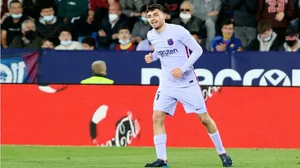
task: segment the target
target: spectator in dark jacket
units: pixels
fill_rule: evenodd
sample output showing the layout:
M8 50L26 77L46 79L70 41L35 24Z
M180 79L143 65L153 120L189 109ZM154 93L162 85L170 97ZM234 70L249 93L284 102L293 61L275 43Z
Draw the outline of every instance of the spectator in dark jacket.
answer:
M230 4L235 11L234 15L235 29L235 36L240 39L241 39L243 47L248 46L249 42L256 38L257 32L256 16L257 2L257 0L229 0Z
M245 50L262 51L277 51L282 42L275 32L274 32L272 28L271 21L267 20L263 20L259 22L258 27L257 29L259 34L258 34L256 39L252 40L249 45L245 48Z
M22 28L22 32L23 36L18 36L14 38L12 42L9 46L8 48L41 48L42 43L42 39L41 38L37 36L35 23L32 20L28 19L23 22L21 28Z
M290 27L286 30L285 35L285 41L283 45L279 48L280 51L293 52L295 52L300 51L300 41L298 32L294 27Z

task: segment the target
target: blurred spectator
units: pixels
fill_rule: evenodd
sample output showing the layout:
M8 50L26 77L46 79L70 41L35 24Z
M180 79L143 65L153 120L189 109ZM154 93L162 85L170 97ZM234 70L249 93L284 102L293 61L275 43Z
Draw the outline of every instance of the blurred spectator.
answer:
M211 45L210 51L225 51L229 52L236 51L242 51L242 45L241 40L235 37L234 34L234 24L232 20L230 19L226 19L222 25L222 30L221 28L222 34L222 36L217 36L212 40Z
M119 0L120 2L122 13L126 15L129 19L128 20L129 29L132 30L133 28L134 23L140 18L141 14L141 8L145 5L147 5L151 3L151 0Z
M249 43L251 41L256 38L257 32L256 14L257 4L258 6L257 1L259 0L229 0L230 4L233 8L235 11L234 15L235 31L235 36L240 39L241 39L243 47L246 47Z
M258 0L258 8L256 17L258 22L262 20L270 20L271 22L272 28L276 33L281 40L284 40L284 33L290 22L293 18L295 13L294 5L294 1L292 0Z
M116 45L115 50L120 50L118 51L122 50L133 51L135 50L135 45L130 41L131 37L130 31L128 27L127 26L123 26L121 27L120 28L118 34L119 43Z
M203 45L202 41L198 32L191 32L191 34L193 37L201 47L202 47L203 51L207 51L206 47L204 46L206 45Z
M294 3L294 5L296 13L296 19L295 19L291 21L291 25L296 29L297 29L298 33L300 33L300 0L295 0Z
M141 16L139 20L135 23L132 31L132 35L131 42L136 43L138 43L147 38L147 34L151 27L149 23L147 18L147 14L146 11L147 7L148 6L144 5L141 10Z
M109 8L109 15L102 20L99 27L97 39L99 46L99 48L110 48L110 45L118 42L118 31L121 25L125 23L127 23L127 18L121 11L120 4L118 3L113 3Z
M96 45L95 40L93 37L88 36L84 38L81 43L82 43L82 50L94 50L96 49Z
M72 37L71 30L68 28L63 27L59 35L60 45L56 46L55 49L58 50L81 50L81 48L82 48L80 43L76 41L72 41Z
M45 38L42 42L42 44L41 48L48 49L54 49L55 48L54 44L51 39L46 38L46 40Z
M192 3L189 1L183 1L181 5L180 6L180 15L179 13L180 18L175 18L171 20L171 23L180 25L184 27L190 32L195 32L200 33L200 30L204 23L202 20L192 15L194 14L193 7Z
M262 51L277 51L279 47L282 43L280 39L277 35L276 32L274 32L272 28L271 21L269 20L263 20L258 23L258 27L257 29L259 34L258 34L256 39L252 40L249 45L245 48L245 50Z
M172 20L170 19L174 19L179 17L179 8L183 1L184 0L157 0L156 3L163 5L165 7L167 15L166 18L166 22L168 22Z
M42 40L41 38L37 36L36 30L36 26L34 22L32 20L28 19L23 22L21 26L22 32L22 34L24 35L15 37L12 42L9 46L8 48L41 48Z
M89 5L89 10L88 14L87 23L92 24L93 20L94 21L97 23L99 23L102 19L103 17L107 16L108 12L108 9L110 5L116 2L118 2L118 0L90 0Z
M280 51L295 52L300 51L300 41L298 32L294 27L290 27L286 30L285 35L285 41L283 45L279 48Z
M10 3L13 1L11 0L2 0L1 2L0 0L1 10L1 22L2 24L5 19L6 18L12 14L10 12L9 14L9 9ZM22 5L22 1L24 0L19 0L19 2L21 2Z
M93 76L89 78L85 79L81 81L81 84L113 84L114 82L113 80L106 78L107 73L107 69L106 64L104 61L96 61L94 62L93 62L91 67L92 69Z
M194 8L194 15L204 21L205 21L205 26L207 33L206 47L209 48L210 44L211 44L211 40L215 37L216 33L216 22L220 11L222 6L221 0L192 0L192 1Z
M27 18L27 17L23 15L23 10L21 2L18 1L18 0L14 0L10 2L9 6L10 16L7 17L3 22L1 26L2 27L1 32L1 44L3 48L7 48L15 37L20 36L22 36L21 27L22 22L26 20Z
M47 6L51 5L55 11L55 9L54 0L23 0L24 15L25 14L29 17L35 20L39 20L38 19L40 15L40 9L42 6L49 5Z
M59 31L64 25L63 21L59 18L54 15L55 14L54 7L51 5L53 4L48 4L44 6L41 6L40 11L41 9L40 13L41 17L37 20L36 25L37 23L37 31L40 37L45 38L51 38L56 39L55 43L57 44L58 42L58 35Z
M140 42L139 43L137 46L136 51L154 51L154 47L153 47L148 39L144 39L146 40L143 40Z

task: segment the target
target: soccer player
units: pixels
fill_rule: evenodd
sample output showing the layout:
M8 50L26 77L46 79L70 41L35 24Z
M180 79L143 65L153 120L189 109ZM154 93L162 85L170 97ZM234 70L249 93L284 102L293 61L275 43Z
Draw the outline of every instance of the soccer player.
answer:
M153 124L154 132L154 142L156 150L157 160L151 163L147 163L144 167L163 167L168 168L166 145L167 138L165 130L164 121L166 115L173 116L178 101L182 103L187 114L188 113L196 113L203 124L206 128L211 139L222 161L223 167L232 167L232 161L223 146L216 124L207 112L205 102L197 78L194 73L193 65L202 54L203 50L186 29L179 25L169 24L165 23L166 14L164 8L158 4L153 4L147 7L147 14L148 20L153 29L148 32L147 37L155 49L155 51L145 56L145 61L148 63L155 61L159 58L161 62L162 72L162 79L158 88L154 102ZM189 57L189 48L193 52Z

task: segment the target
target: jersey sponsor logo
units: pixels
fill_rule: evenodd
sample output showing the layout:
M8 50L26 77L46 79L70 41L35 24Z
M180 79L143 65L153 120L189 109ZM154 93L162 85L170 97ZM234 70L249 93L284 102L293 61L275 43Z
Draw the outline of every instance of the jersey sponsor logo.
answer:
M247 86L300 86L300 69L293 69L290 77L284 71L277 69L266 70L264 69L252 69L248 71L243 75L242 75L237 71L233 69L225 69L221 70L215 74L211 72L211 71L207 69L203 69L199 68L200 69L195 69L195 73L199 80L199 85L204 85L223 86L225 80L229 78L236 83L238 83L234 85ZM161 77L161 70L157 68L142 68L142 78L141 80L142 84L151 84L150 82L152 77L157 77L159 80Z
M178 51L177 49L171 49L169 50L164 50L158 51L158 54L162 57L168 56L179 52Z

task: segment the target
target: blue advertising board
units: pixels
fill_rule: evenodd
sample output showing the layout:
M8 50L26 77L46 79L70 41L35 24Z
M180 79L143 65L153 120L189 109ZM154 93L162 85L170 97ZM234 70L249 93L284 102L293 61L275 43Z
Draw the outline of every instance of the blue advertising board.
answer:
M229 86L300 86L300 53L276 52L248 52L244 51L231 54L220 52L205 52L194 65L195 73L198 77L200 85ZM114 80L115 84L158 85L161 75L160 62L159 60L150 64L146 64L144 60L144 56L149 53L136 51L132 52L116 51L77 51L47 50L43 50L39 62L38 83L53 83L78 84L82 80L92 76L91 65L95 60L102 60L106 62L107 66L107 77Z

